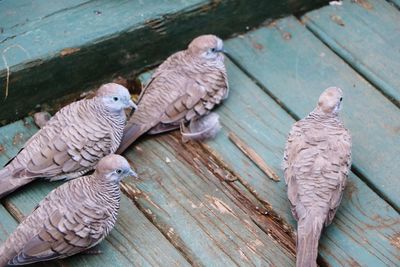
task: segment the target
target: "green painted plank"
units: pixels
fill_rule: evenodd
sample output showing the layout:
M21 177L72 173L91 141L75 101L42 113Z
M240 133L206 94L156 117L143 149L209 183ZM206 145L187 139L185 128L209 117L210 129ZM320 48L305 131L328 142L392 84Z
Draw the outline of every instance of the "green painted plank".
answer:
M0 97L2 108L0 112L0 123L7 123L24 117L38 105L54 101L65 95L80 92L122 73L135 72L155 63L173 52L185 47L194 36L211 32L223 37L239 31L244 31L261 23L267 18L273 18L299 11L305 11L328 1L326 0L277 1L237 0L207 1L203 0L184 0L172 1L164 0L136 1L123 0L119 1L91 1L76 8L65 8L52 14L16 27L0 36L0 51L4 57L0 57L0 76L1 96L5 95L7 76L6 61L10 71L7 99ZM6 22L6 17L0 16L0 26Z
M400 188L397 183L400 166L397 162L400 143L400 113L397 107L366 81L330 50L294 18L287 18L279 21L268 27L247 34L241 38L236 38L227 42L227 46L236 62L265 87L267 92L273 95L288 109L297 117L301 118L305 116L313 109L322 90L333 85L341 87L344 91L344 108L342 114L345 124L351 131L353 142L353 165L372 187L398 210L400 206Z
M325 43L354 68L358 71L386 95L400 106L400 80L398 71L400 68L400 13L398 9L386 1L382 0L368 0L358 1L344 0L342 6L329 6L310 12L303 16L303 20L309 29L313 32Z
M170 237L171 241L184 252L189 260L193 265L208 266L230 266L234 265L249 266L293 266L294 262L293 256L253 223L251 218L244 209L234 202L235 198L220 181L213 172L218 172L220 166L214 166L215 162L211 161L207 153L200 154L192 147L183 146L177 134L166 134L139 141L133 150L131 149L124 155L134 163L141 179L139 183L127 183L127 189L141 208L166 235Z
M17 227L17 223L16 221L11 215L4 207L0 205L0 214L1 218L0 227L0 242L4 242L7 238L10 233L11 235L12 230L16 228Z
M390 2L392 2L396 7L400 9L400 0L390 0Z
M223 160L254 189L261 199L270 203L275 211L294 227L296 225L291 214L281 167L282 157L287 135L294 121L283 109L258 87L233 64L228 63L228 74L231 90L230 96L218 110L223 125L223 129L216 139L207 144L214 153L218 153ZM397 240L400 229L400 215L366 185L355 175L351 173L341 206L332 225L326 229L321 240L320 255L332 266L348 266L352 264L363 266L397 266L400 262L400 247L392 240ZM233 132L243 140L262 157L267 164L282 178L278 184L266 177L228 138L228 132ZM240 49L232 50L232 46L228 46L232 53L239 54ZM269 40L267 47L271 47L273 41ZM345 104L344 111L349 108ZM286 80L281 80L286 85ZM248 49L247 46L241 49Z
M20 29L22 25L54 15L56 13L79 7L79 6L92 0L71 0L67 1L63 0L55 0L51 1L41 0L20 0L16 1L12 0L2 0L0 3L0 12L1 24L0 39L14 35Z
M184 258L145 216L136 207L132 201L123 195L120 210L116 227L112 231L110 235L101 243L100 248L104 254L94 256L90 255L78 255L62 261L62 264L68 266L133 266L190 266ZM39 181L23 188L5 199L5 205L19 217L28 215L42 198L52 189L61 184L56 182L51 183L43 181ZM23 133L21 140L25 141L38 129L34 126L31 119L27 119L25 123L21 121L0 128L1 143L6 147L7 156L2 154L0 160L1 165L8 160L8 155L15 154L24 142L16 142L16 146L12 144L19 133ZM5 218L1 220L0 231L4 228L7 234L15 228L9 218ZM1 236L0 240L4 240L5 236ZM1 207L0 212L5 208Z

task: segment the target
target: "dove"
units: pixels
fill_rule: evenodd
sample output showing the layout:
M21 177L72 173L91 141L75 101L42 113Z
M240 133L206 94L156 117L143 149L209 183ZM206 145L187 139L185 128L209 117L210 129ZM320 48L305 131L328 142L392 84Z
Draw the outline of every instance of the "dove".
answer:
M137 176L130 166L126 159L119 155L111 154L101 159L97 165L95 171L92 175L84 176L67 182L50 192L38 205L30 215L25 218L0 248L0 266L29 264L49 260L65 258L92 248L103 240L113 228L116 222L119 208L121 195L119 185L120 180L126 176Z
M343 94L341 89L336 87L330 87L321 94L316 108L305 118L295 123L290 131L284 154L283 167L288 196L293 216L298 221L297 232L297 238L296 267L302 267L317 266L318 244L322 229L331 223L340 204L351 164L351 137L349 132L344 126L339 116Z
M141 93L138 100L138 106L133 115L129 120L125 129L122 141L117 153L121 153L144 133L155 134L178 129L181 123L187 123L208 114L213 108L223 100L228 97L229 90L225 65L224 64L224 56L223 41L214 35L202 35L192 40L186 50L180 51L167 58L157 69Z
M100 87L93 98L85 99L69 104L56 113L36 134L29 139L21 150L0 172L0 199L18 188L38 178L46 178L50 180L71 179L78 177L93 169L100 159L107 155L115 152L119 146L126 122L124 109L130 107L135 108L136 106L131 99L128 90L123 86L111 83Z

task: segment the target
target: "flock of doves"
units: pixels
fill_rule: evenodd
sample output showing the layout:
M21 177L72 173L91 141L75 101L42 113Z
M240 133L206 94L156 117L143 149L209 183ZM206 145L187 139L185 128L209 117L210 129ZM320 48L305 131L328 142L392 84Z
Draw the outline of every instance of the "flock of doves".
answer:
M194 39L185 50L175 53L160 65L142 91L136 105L132 100L128 90L121 85L113 83L102 85L92 99L85 99L69 104L56 113L36 134L29 139L21 150L0 172L0 198L37 179L45 178L51 180L70 180L52 191L42 200L30 215L25 218L0 248L0 266L20 265L63 258L92 249L108 235L116 223L120 200L119 182L126 176L138 177L125 158L119 155L143 134L156 134L180 128L184 138L196 140L213 137L220 127L217 115L210 111L228 96L229 89L224 60L223 41L214 35L203 35ZM318 243L323 226L331 223L340 203L351 163L351 139L349 131L345 128L339 116L342 100L342 90L336 87L330 87L321 93L316 107L308 116L294 124L289 134L284 154L283 167L292 214L298 222L297 235L297 266L317 266ZM125 111L129 107L133 113L128 120ZM82 176L93 170L92 174Z

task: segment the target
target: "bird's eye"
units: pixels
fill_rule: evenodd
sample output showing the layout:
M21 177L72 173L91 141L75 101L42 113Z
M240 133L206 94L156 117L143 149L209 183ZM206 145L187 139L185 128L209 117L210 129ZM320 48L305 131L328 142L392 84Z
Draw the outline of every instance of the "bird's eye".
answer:
M216 48L212 48L211 51L211 52L215 53L216 52Z
M117 169L116 172L117 174L121 174L122 172L122 170L121 169Z
M114 102L115 101L118 101L119 100L118 97L113 97Z
M343 98L341 96L340 100L341 102Z

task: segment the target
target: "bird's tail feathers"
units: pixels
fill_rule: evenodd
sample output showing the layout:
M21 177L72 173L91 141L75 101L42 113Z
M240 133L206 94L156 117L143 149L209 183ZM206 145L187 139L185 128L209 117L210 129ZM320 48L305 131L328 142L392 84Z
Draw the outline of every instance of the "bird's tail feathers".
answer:
M317 261L319 239L321 234L324 223L324 219L319 216L315 216L309 215L304 218L300 219L298 223L297 240L296 265L296 267L317 267L316 259Z
M20 187L31 182L34 179L28 178L17 178L13 177L11 171L6 167L1 170L0 171L0 199L7 195L11 193Z

